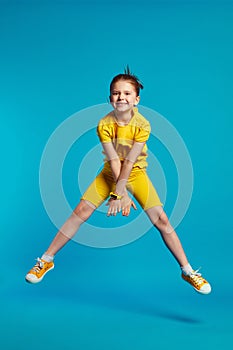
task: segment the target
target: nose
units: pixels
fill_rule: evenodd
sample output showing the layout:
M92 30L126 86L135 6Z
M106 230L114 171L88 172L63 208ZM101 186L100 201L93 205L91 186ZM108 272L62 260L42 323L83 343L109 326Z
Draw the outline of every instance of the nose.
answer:
M124 99L124 97L122 93L119 93L118 98L119 101Z

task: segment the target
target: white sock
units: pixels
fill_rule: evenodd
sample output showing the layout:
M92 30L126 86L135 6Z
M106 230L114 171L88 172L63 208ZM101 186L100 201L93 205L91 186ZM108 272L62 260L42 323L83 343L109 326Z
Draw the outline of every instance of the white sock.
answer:
M54 256L46 255L48 254L43 254L41 258L41 259L46 261L47 262L52 262L54 260Z
M182 267L181 268L182 272L186 275L190 275L193 271L193 269L190 264L188 264Z

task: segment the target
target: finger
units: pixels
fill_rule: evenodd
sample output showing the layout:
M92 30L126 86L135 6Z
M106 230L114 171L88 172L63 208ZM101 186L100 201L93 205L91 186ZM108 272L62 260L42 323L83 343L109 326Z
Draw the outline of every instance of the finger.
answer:
M112 206L114 207L109 208L109 211L110 215L115 216L116 216L116 215L118 211L118 207L116 206Z
M124 216L128 216L130 212L131 211L127 208L125 208L123 212L122 210L122 215Z
M134 202L132 200L131 205L134 209L135 210L137 210L137 208Z
M110 208L108 210L107 216L109 216L113 215L114 209Z
M130 211L130 206L128 204L125 208L126 213L128 211Z

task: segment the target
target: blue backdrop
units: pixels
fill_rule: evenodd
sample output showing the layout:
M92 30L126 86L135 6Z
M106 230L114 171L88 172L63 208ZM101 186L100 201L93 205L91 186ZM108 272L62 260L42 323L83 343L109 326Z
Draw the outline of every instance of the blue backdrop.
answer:
M9 1L0 0L0 41L1 45L0 64L1 168L1 331L0 347L5 350L22 349L112 349L146 349L196 349L197 345L211 350L232 346L233 285L231 276L232 266L232 143L233 19L233 1L187 1L153 1L68 1ZM151 229L144 236L132 243L119 248L98 249L71 242L57 256L55 268L40 285L29 285L24 282L24 275L33 264L35 258L43 253L56 231L45 210L40 196L39 169L43 149L52 132L69 116L85 108L107 102L110 79L122 71L127 63L146 85L141 96L142 104L159 112L171 122L183 138L190 154L194 172L194 187L192 200L188 211L177 231L194 267L203 266L203 274L212 282L213 294L204 297L197 294L179 278L180 271L174 260L164 247L158 233ZM64 189L72 205L79 201L79 195L75 178L82 148L72 148L72 155L65 168ZM157 158L164 155L164 169L167 155L153 136L149 142L150 147L158 150ZM169 186L167 196L172 198L176 180L167 168L166 175ZM86 143L91 143L93 135L87 134ZM103 217L95 217L103 225ZM153 174L153 164L149 168Z

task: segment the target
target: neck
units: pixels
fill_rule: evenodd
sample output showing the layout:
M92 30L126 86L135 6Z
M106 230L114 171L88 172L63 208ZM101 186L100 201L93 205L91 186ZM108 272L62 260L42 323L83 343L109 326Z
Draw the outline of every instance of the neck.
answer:
M116 118L119 122L129 122L132 117L134 113L133 114L133 110L131 110L124 112L120 112L116 110L114 110L114 114Z

